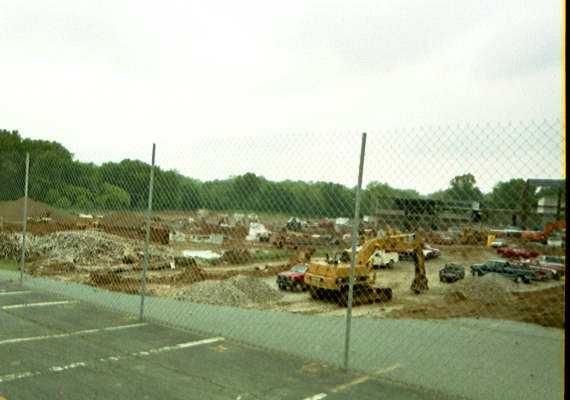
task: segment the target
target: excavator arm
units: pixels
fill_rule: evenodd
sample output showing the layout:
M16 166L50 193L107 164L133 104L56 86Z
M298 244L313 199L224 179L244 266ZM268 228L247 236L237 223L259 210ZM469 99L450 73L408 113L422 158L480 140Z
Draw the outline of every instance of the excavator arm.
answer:
M381 237L372 239L364 243L357 255L356 263L359 265L364 265L368 264L370 259L376 250L384 250L390 252L401 252L408 251L411 245L403 242L403 237L410 237L413 235L398 235L396 236Z
M411 285L411 290L418 294L429 289L425 266L425 257L423 251L423 245L421 239L414 247L414 255L415 273L414 278Z
M566 229L566 220L560 220L547 225L546 226L543 232L543 238L546 239L550 236L553 231L558 230Z
M376 250L383 250L389 252L396 252L400 253L404 252L413 254L415 266L415 275L410 288L417 294L429 289L428 284L425 267L425 259L423 251L423 238L417 234L413 235L397 235L372 239L364 243L357 255L356 264L370 266L370 259ZM413 238L413 242L408 243L403 240L405 238Z

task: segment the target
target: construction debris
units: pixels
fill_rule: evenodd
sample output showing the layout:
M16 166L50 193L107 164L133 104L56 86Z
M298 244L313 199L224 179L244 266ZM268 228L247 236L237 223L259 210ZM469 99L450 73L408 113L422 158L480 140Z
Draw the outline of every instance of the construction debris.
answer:
M266 241L271 235L271 233L263 224L251 222L249 226L249 230L245 240L250 241Z
M94 230L84 231L61 231L42 236L28 235L26 249L26 256L33 259L38 258L53 260L62 260L82 265L108 265L120 263L133 264L141 260L139 255L142 250L142 243L126 239ZM20 256L21 250L21 234L0 234L0 258L17 260ZM168 258L164 251L151 246L150 251L152 257L159 260Z
M123 240L119 240L115 237L101 232L93 231L84 231L82 232L58 232L41 237L36 237L30 244L30 248L36 252L48 258L61 258L74 260L73 262L85 265L100 263L108 264L122 260L125 255L132 253L132 248Z
M21 235L17 234L7 233L0 233L0 259L18 260L21 255L21 244L22 242Z

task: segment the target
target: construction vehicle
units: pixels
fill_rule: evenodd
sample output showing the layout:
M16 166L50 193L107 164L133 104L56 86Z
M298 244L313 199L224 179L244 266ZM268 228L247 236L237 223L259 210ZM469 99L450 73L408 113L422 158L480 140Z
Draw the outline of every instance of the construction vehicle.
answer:
M521 237L523 240L537 242L546 243L549 236L554 232L558 230L565 232L566 226L566 220L560 220L546 225L543 231L524 231L521 233Z
M423 250L423 239L417 234L410 235L400 235L374 238L364 243L356 255L354 276L353 297L355 303L389 300L392 296L391 288L378 288L374 287L376 280L376 273L373 267L371 258L374 253L379 250L390 252L412 252L415 264L415 276L412 283L411 288L417 294L429 289L425 269L425 262ZM305 275L304 280L310 294L313 299L331 300L336 301L341 305L346 306L348 299L350 272L351 266L345 257L335 257L327 264L311 262Z

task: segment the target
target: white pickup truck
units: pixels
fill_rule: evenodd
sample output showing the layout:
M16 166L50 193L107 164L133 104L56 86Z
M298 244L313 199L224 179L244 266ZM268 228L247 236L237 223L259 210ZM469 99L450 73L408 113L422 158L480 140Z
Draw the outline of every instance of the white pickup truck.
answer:
M384 267L391 268L399 261L399 256L397 252L387 252L383 250L376 250L370 258L371 264L374 268L380 268Z

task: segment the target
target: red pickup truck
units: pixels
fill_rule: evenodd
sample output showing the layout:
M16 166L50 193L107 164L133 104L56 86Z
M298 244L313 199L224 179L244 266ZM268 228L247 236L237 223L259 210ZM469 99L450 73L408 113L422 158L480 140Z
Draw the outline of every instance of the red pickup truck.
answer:
M528 259L535 258L540 255L538 252L524 249L503 247L497 249L497 253L507 258L514 259Z
M279 273L277 276L276 282L278 286L281 290L285 290L289 289L293 291L304 291L307 289L304 280L304 276L307 270L308 266L305 264L294 265L289 271Z

